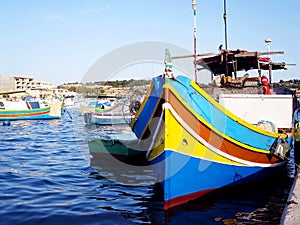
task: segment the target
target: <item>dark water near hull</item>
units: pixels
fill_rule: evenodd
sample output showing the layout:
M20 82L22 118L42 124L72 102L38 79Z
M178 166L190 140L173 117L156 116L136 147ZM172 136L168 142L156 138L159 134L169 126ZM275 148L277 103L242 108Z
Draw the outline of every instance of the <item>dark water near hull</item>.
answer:
M184 207L172 211L167 214L163 213L163 205L160 186L155 184L155 175L149 167L132 167L124 165L119 168L108 163L110 160L90 161L86 138L99 132L105 133L116 132L121 128L111 127L102 128L102 132L96 129L87 129L84 125L83 119L75 113L70 112L72 116L65 114L61 120L43 121L17 121L11 122L11 126L2 126L0 132L0 191L0 224L88 224L212 224L278 224L285 204L292 181L293 167L289 164L286 171L279 175L277 182L266 182L225 192L212 198L192 203Z

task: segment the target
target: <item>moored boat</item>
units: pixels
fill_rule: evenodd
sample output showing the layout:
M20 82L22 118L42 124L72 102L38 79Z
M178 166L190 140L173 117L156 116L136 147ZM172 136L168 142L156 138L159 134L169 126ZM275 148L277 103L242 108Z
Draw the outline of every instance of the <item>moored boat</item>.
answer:
M164 210L183 204L224 187L243 184L271 177L284 167L287 163L292 141L289 135L284 132L291 130L294 95L267 95L260 92L262 87L260 82L254 89L258 92L256 94L251 87L251 94L240 94L248 90L243 84L237 87L226 85L220 93L227 88L238 88L238 94L229 96L219 94L216 99L224 98L221 102L216 101L195 82L188 77L180 76L174 77L170 68L171 61L167 61L165 71L164 75L153 78L151 86L144 100L131 125L132 129L139 139L147 144L147 160L152 164L164 191ZM224 58L222 54L229 54L231 51L224 51L218 55L198 61L198 63L206 61L206 65L210 68L213 74L217 75L228 66L229 62L222 63ZM236 68L240 71L250 69L249 64L255 64L263 69L263 63L259 54L248 54L252 57L244 56ZM269 108L272 112L262 109L262 102L270 101L273 108ZM231 55L235 61L239 56L238 52L233 51ZM249 102L240 107L240 113L238 117L238 107L232 107L244 102ZM284 69L285 65L273 65L273 69ZM230 100L238 98L230 105L226 98L227 96ZM252 114L247 117L242 117L247 113ZM254 124L249 118L255 118ZM272 118L267 115L272 113ZM166 56L168 60L172 57ZM256 110L252 110L254 106Z
M115 100L104 100L100 101L97 101L96 105L95 106L95 112L105 112L112 108L114 106L115 102Z
M133 101L130 103L120 101L116 103L113 106L108 109L102 109L105 111L101 112L97 111L93 112L89 112L84 114L84 119L86 124L91 125L107 125L126 124L130 124L136 112L140 106L140 103L137 101Z
M111 100L101 99L95 99L97 100L87 101L81 101L80 104L79 114L82 115L83 115L86 113L95 113L93 112L101 113L105 112L112 108L112 107L114 104L114 100L110 101Z
M84 119L87 125L108 125L125 124L129 124L131 121L133 117L133 115L128 113L126 114L119 112L112 113L108 112L104 113L95 113L89 112L91 113L85 113L84 115Z
M89 150L92 157L105 160L106 156L110 155L119 160L126 163L130 164L139 165L143 165L147 164L146 157L146 152L142 149L139 141L133 132L126 132L128 133L123 133L111 134L94 136L87 139Z
M40 106L39 102L35 102L19 101L16 102L12 101L2 101L4 100L0 101L0 120L25 120L48 119L57 119L61 118L61 108L62 102L58 100L53 101L50 105L43 107Z

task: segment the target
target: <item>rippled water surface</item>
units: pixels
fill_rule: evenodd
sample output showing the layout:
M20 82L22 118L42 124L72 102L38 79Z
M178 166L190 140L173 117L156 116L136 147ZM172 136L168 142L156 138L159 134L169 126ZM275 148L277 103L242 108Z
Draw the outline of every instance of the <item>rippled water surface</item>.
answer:
M248 188L240 188L223 194L217 197L195 202L184 207L165 214L163 208L160 186L155 184L156 178L150 167L139 167L110 165L106 159L97 159L96 165L90 160L88 146L85 140L92 135L119 132L118 128L112 127L90 129L85 127L83 119L77 113L70 110L69 113L65 113L61 120L27 121L12 121L10 126L1 126L0 133L0 188L1 192L0 201L0 224L88 224L212 224L278 224L288 193L292 180L292 167L288 166L286 171L281 175L278 182L270 182L254 185Z

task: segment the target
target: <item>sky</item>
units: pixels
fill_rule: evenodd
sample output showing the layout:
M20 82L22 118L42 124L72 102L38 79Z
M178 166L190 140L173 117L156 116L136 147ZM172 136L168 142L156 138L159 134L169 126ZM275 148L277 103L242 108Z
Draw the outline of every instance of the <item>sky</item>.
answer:
M190 0L60 0L0 0L0 76L11 76L18 75L32 77L38 80L52 82L57 85L65 83L81 82L89 70L98 61L104 58L113 51L116 55L108 64L114 64L121 57L131 57L131 51L119 55L118 49L134 43L152 42L169 43L193 53L193 13ZM297 64L291 67L286 71L277 71L273 73L273 81L296 79L300 79L300 43L300 0L295 0L227 0L228 49L245 49L251 51L268 51L264 40L269 37L272 41L270 47L272 51L284 51L285 55L275 55L271 58L275 61ZM218 53L218 46L224 42L223 0L197 0L197 53L211 52ZM128 71L128 79L133 79L140 75L146 77L145 73L156 74L157 66L149 66L144 70L140 65ZM156 52L162 55L162 62L164 53ZM129 60L130 65L135 64Z

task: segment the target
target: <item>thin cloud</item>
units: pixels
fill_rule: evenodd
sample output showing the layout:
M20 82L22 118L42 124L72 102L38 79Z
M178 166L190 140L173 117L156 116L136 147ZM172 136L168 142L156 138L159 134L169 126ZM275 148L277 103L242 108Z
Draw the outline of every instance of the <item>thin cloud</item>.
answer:
M95 14L100 13L106 10L110 9L110 5L106 5L102 7L92 8L82 11L81 12L82 15Z

